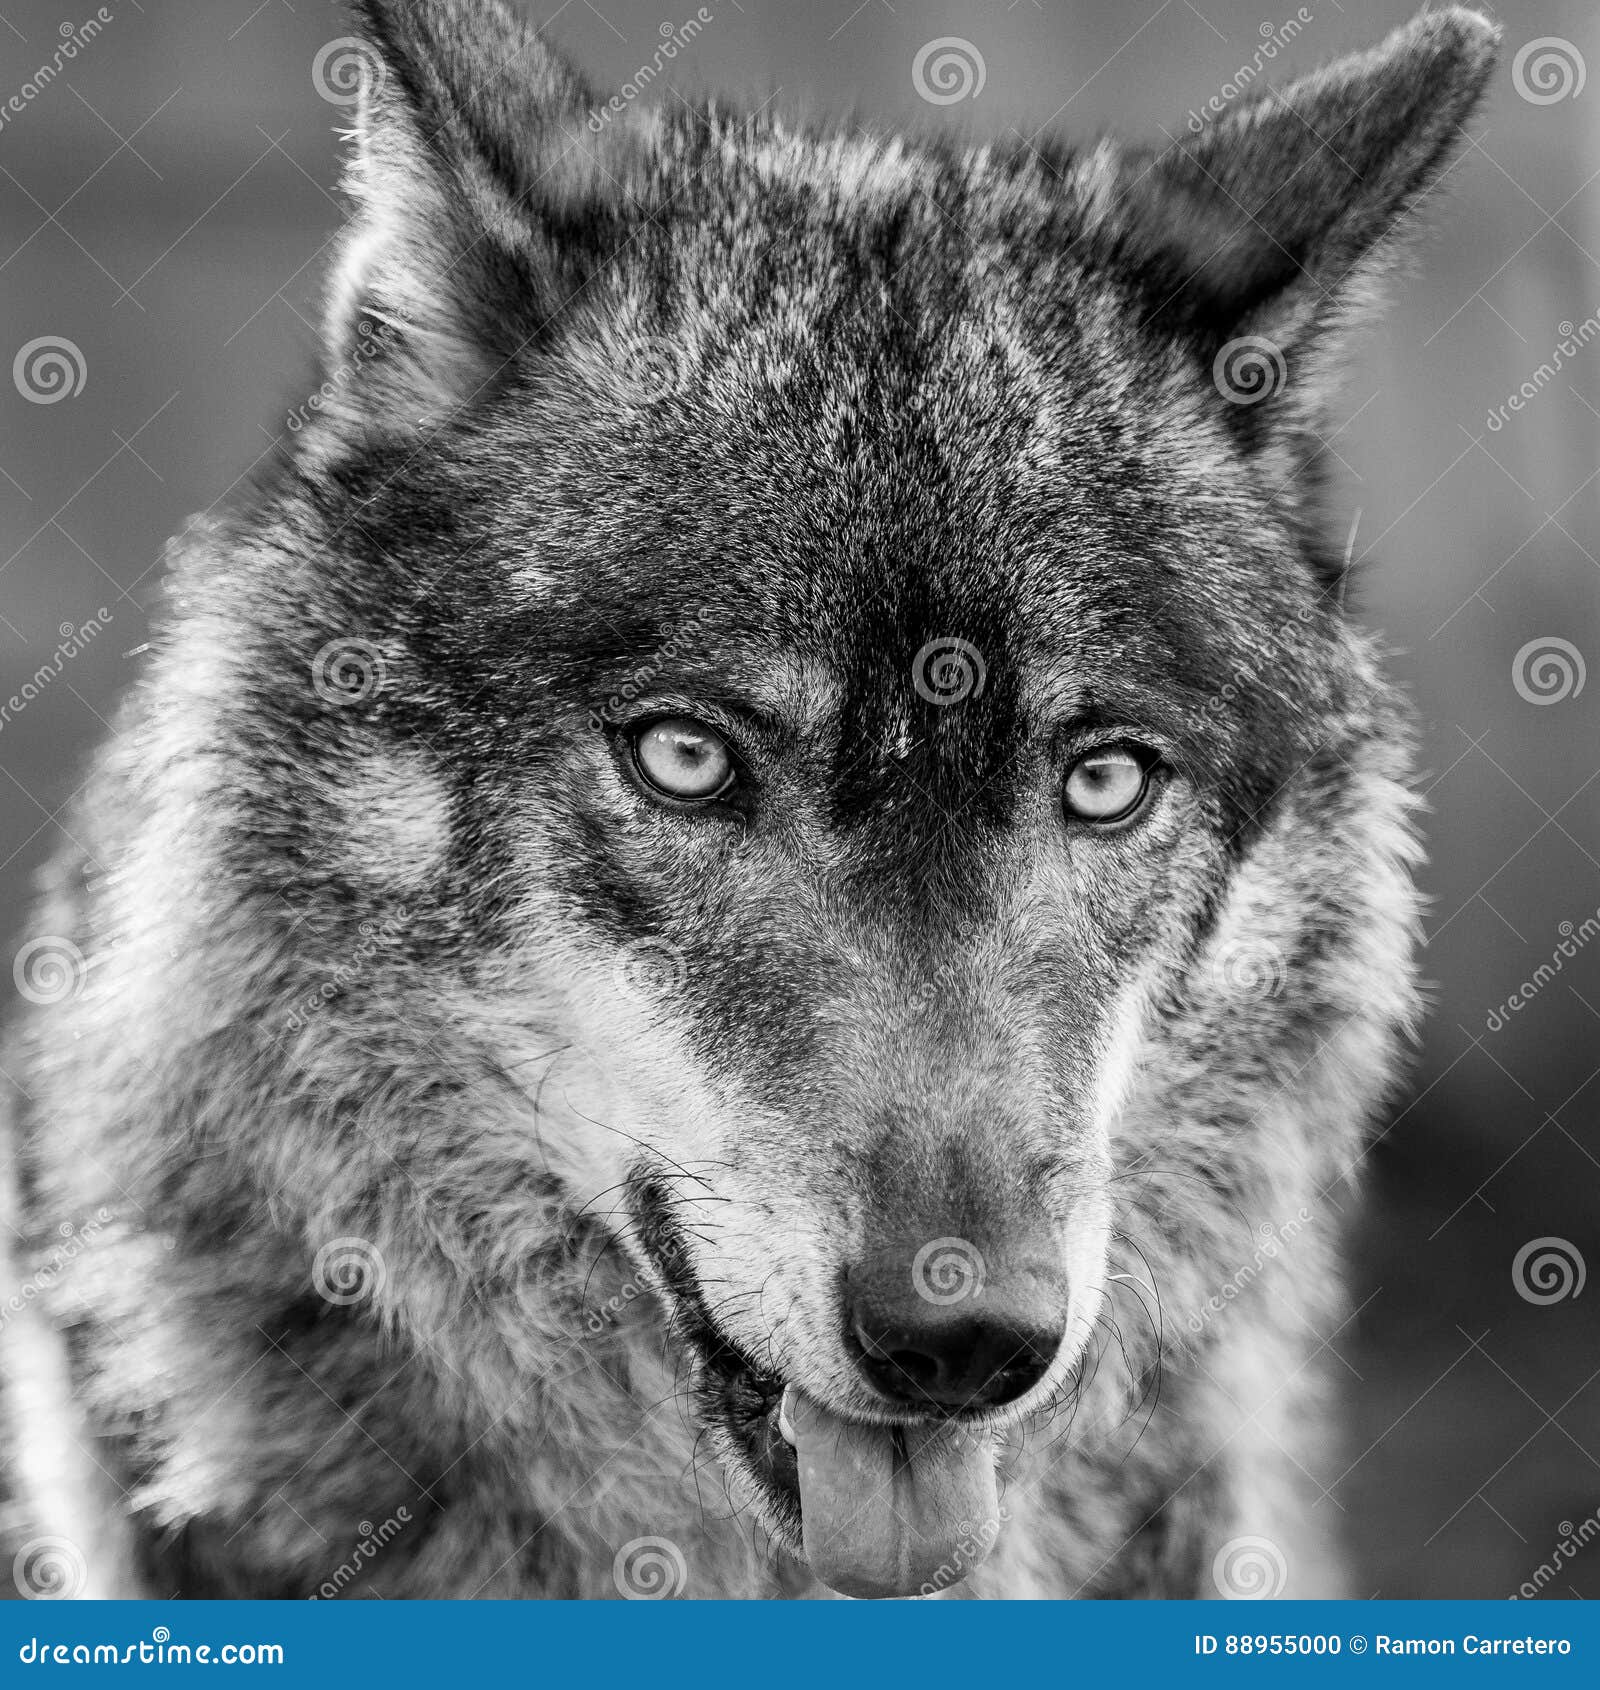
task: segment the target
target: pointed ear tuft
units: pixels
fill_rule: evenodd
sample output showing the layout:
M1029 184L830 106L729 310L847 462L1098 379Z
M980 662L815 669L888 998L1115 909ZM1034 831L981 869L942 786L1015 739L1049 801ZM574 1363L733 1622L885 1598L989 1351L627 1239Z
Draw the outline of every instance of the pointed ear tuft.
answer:
M485 387L540 320L542 255L534 203L539 182L579 131L588 91L534 31L495 0L358 0L361 83L345 185L354 209L329 290L324 341L335 397L327 410L369 431L404 434L457 408Z
M1417 200L1438 178L1465 140L1464 126L1480 99L1495 61L1500 31L1476 10L1454 7L1423 14L1377 47L1231 110L1156 157L1132 162L1126 191L1133 205L1121 225L1119 246L1148 274L1161 317L1199 336L1204 351L1243 336L1264 338L1290 361L1356 312L1394 255Z

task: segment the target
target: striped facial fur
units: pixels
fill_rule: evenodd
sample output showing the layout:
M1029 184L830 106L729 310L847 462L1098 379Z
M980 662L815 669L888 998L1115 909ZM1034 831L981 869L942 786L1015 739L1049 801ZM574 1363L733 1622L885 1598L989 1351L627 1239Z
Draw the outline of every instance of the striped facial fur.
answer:
M228 1331L264 1330L343 1401L396 1345L427 1379L365 1398L400 1466L429 1480L425 1528L387 1560L390 1593L445 1594L447 1564L495 1594L600 1594L617 1544L657 1533L698 1545L706 1595L819 1583L850 1595L927 1594L966 1577L991 1593L1191 1593L1211 1533L1274 1488L1243 1463L1168 1503L1208 1427L1291 1360L1332 1301L1332 1247L1312 1244L1244 1361L1200 1315L1254 1224L1323 1195L1353 1163L1412 1006L1408 734L1318 513L1325 407L1350 320L1392 258L1401 215L1441 170L1488 71L1493 32L1461 9L1428 14L1375 52L1230 113L1170 150L971 150L808 132L711 108L584 122L602 102L500 6L373 0L361 9L372 58L351 180L356 210L329 302L329 360L350 374L237 514L195 531L176 561L175 614L77 833L120 873L56 895L97 962L83 998L30 1030L38 1192L84 1179L64 1118L173 1246L136 1322L183 1306ZM204 1424L113 1365L90 1393L108 1422L138 1395L143 1494L188 1587L298 1594L306 1558L291 1520L247 1530L200 1481L214 1455ZM306 1312L305 1263L324 1239L368 1240L384 1265L364 1300ZM708 1468L778 1547L776 1572L714 1535L690 1475ZM306 1500L285 1438L283 1495L340 1542L341 1476ZM216 1279L223 1238L254 1239L251 1274ZM581 1516L575 1486L610 1465Z

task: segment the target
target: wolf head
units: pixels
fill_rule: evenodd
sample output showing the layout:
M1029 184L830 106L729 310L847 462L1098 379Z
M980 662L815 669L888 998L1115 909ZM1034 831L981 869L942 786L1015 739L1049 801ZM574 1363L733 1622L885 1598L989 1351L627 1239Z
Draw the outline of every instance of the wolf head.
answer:
M1164 150L954 149L792 129L718 108L618 113L497 4L370 0L351 227L330 297L325 402L233 539L234 567L186 574L187 625L250 629L215 688L249 772L233 799L252 865L274 851L300 910L273 966L311 991L341 953L335 996L390 1021L362 958L379 952L420 1050L452 1049L422 1107L494 1080L498 1125L409 1134L364 1113L408 1178L476 1238L450 1264L480 1286L544 1240L517 1192L612 1234L645 1278L694 1376L698 1414L741 1497L841 1589L908 1591L993 1495L992 1434L1059 1400L1085 1364L1134 1196L1195 1179L1255 1216L1339 1173L1409 1008L1405 739L1316 510L1332 376L1413 203L1449 161L1492 60L1491 26L1460 8L1425 15L1375 51L1235 110ZM290 1019L297 1061L323 1075L374 1067L381 1038L311 1009ZM1171 1228L1164 1290L1183 1308L1185 1262L1210 1248L1177 1199L1144 1210L1145 1243ZM393 1263L380 1300L393 1320L440 1312ZM383 1226L370 1157L339 1218ZM194 696L208 673L179 634L172 666Z

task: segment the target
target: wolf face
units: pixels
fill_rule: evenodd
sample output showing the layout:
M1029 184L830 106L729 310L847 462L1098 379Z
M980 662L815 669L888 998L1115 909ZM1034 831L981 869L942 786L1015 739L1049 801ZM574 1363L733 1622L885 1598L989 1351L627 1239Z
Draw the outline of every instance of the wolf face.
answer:
M361 923L379 960L339 982L337 1006L275 1026L265 1069L295 1099L352 1063L383 1069L368 1095L478 1098L444 1137L373 1130L473 1239L471 1277L503 1330L494 1279L565 1227L614 1236L660 1303L733 1491L827 1583L857 1593L913 1592L994 1493L995 1446L1079 1387L1129 1226L1128 1183L1156 1166L1267 1203L1338 1171L1409 1008L1405 734L1315 515L1320 424L1346 318L1389 258L1394 222L1443 166L1487 72L1493 32L1452 9L1163 153L968 152L807 134L711 111L634 117L592 133L588 91L497 6L373 3L352 228L332 294L329 363L350 374L222 550L189 564L164 672L246 771L203 845L248 928L267 889L297 912L271 967L271 1001L303 1001ZM438 1321L437 1264L383 1232L391 1269L375 1301L403 1331ZM383 1170L305 1192L304 1214L370 1234L391 1224ZM417 1041L456 1053L436 1083L372 1052L398 1001ZM248 1178L293 1192L290 1151L220 1128ZM354 688L307 686L307 671L354 643L368 667ZM1342 1127L1318 1139L1316 1109L1281 1124L1295 1087L1319 1088ZM225 681L196 658L236 628ZM1167 1285L1209 1244L1190 1224ZM1256 1152L1268 1131L1283 1136L1273 1175ZM1367 862L1360 889L1327 869Z

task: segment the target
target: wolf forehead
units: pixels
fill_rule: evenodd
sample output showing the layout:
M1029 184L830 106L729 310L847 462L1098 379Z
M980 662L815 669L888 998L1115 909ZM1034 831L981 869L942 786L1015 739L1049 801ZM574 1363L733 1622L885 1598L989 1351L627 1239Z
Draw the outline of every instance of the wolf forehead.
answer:
M627 546L629 521L648 506L653 544L665 525L694 526L700 512L780 577L792 557L812 576L826 554L830 589L858 562L881 589L886 566L931 584L1057 593L1065 584L1053 556L1069 538L1081 562L1115 550L1117 528L1159 533L1188 503L1237 517L1249 491L1225 420L1195 396L1206 375L1193 345L1168 330L1113 256L1097 252L1091 164L1047 184L1040 164L990 155L916 151L901 144L763 134L688 114L656 130L646 183L604 227L552 332L522 354L528 381L512 394L507 419L528 429L536 474L592 486L598 453L619 501L608 509L557 501L550 568L558 570L578 524Z
M1315 582L1222 421L1196 395L1207 376L1187 346L1149 325L1141 298L1096 266L1071 185L1045 191L1021 162L798 137L758 137L684 117L668 179L647 178L605 229L571 304L471 422L465 448L445 438L407 476L412 483L445 465L438 496L540 606L546 649L573 643L608 682L667 642L691 675L712 642L669 638L685 624L725 620L716 661L758 676L781 664L833 682L906 660L930 640L963 640L1020 671L1018 685L1058 687L1063 663L1118 659L1099 689L1147 671L1169 689L1190 654L1202 690L1229 666L1210 650L1217 593L1236 589L1238 628L1281 624L1317 598Z

